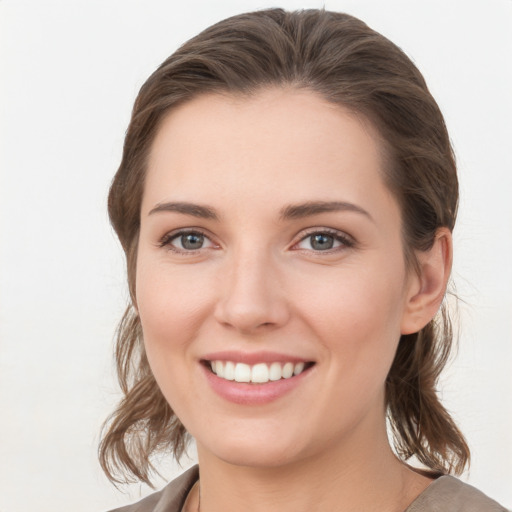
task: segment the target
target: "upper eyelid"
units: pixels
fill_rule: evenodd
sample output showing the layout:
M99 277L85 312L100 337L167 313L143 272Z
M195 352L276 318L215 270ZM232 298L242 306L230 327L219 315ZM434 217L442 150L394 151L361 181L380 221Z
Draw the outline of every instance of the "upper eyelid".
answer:
M313 227L305 228L298 233L299 236L301 232L302 233L308 234L315 233L322 233L322 232L338 234L345 234L345 232L339 229L322 226L315 226Z
M300 231L294 238L297 242L302 240L305 238L314 234L321 234L323 233L335 236L349 240L355 243L354 237L345 231L333 228L323 227L312 227Z
M207 237L211 238L212 236L208 231L202 228L193 226L189 227L177 228L166 232L159 238L162 239L170 237L175 237L182 234L194 233L198 233Z

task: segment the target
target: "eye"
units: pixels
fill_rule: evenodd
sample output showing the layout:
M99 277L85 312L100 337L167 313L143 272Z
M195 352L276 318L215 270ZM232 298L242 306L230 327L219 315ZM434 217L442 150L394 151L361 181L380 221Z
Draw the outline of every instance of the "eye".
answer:
M206 235L199 231L192 231L183 231L170 233L164 236L160 242L160 247L166 247L176 252L192 252L207 248L213 247L214 245L210 239Z
M294 248L305 250L311 250L317 252L334 250L345 247L351 247L355 244L349 237L337 231L325 231L317 231L309 233L296 244Z

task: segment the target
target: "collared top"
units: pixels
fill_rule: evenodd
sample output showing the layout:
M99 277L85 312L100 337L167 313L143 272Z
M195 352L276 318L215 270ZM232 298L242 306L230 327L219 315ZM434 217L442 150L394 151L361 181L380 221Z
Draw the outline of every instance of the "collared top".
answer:
M414 501L404 512L509 512L505 508L475 488L452 476L444 475L433 481ZM189 491L199 478L199 470L197 465L192 467L161 490L143 499L137 503L112 510L109 512L181 512Z

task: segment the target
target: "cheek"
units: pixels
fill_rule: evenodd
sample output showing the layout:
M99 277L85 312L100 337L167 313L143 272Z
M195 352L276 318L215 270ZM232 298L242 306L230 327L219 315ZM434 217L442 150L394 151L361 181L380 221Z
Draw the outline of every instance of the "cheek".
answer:
M328 279L321 280L323 286L318 286L318 280L306 281L302 283L302 290L295 290L296 296L301 298L301 310L311 312L309 318L325 319L325 328L336 330L345 327L363 332L371 330L381 331L383 326L396 327L403 311L404 297L403 288L404 276L400 269L391 269L387 272L372 272L354 268L345 268L337 273L332 273Z
M202 320L207 313L209 298L207 291L206 276L197 275L197 270L193 274L183 267L172 268L164 262L147 261L142 254L138 263L136 284L137 288L137 304L144 335L144 341L149 352L163 350L170 350L186 345L195 337Z
M137 271L137 304L142 328L145 349L152 372L163 394L178 416L186 417L187 404L190 399L197 399L194 395L194 388L187 384L195 361L192 352L193 340L197 338L197 332L203 312L204 306L201 302L205 300L199 287L191 285L191 281L181 272L172 272L169 267L154 261L147 261L141 256Z
M356 372L362 377L374 373L378 380L385 379L393 359L400 336L400 328L404 302L403 289L403 273L399 267L387 273L377 272L363 272L354 268L330 279L322 289L311 286L307 301L303 300L300 307L310 326L315 330L325 349L332 357L332 363L343 376ZM304 297L304 291L295 290L295 296Z

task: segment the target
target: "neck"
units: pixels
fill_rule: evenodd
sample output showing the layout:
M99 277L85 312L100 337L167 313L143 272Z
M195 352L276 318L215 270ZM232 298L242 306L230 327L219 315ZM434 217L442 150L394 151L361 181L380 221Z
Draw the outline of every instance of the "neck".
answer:
M324 510L346 512L366 511L393 512L403 512L407 507L429 484L430 480L412 471L395 457L389 446L384 428L382 434L373 438L371 442L354 439L344 445L333 446L319 457L304 457L284 465L261 467L237 465L221 460L198 445L200 476L201 512L222 512L243 510L247 512L309 512L316 510Z

